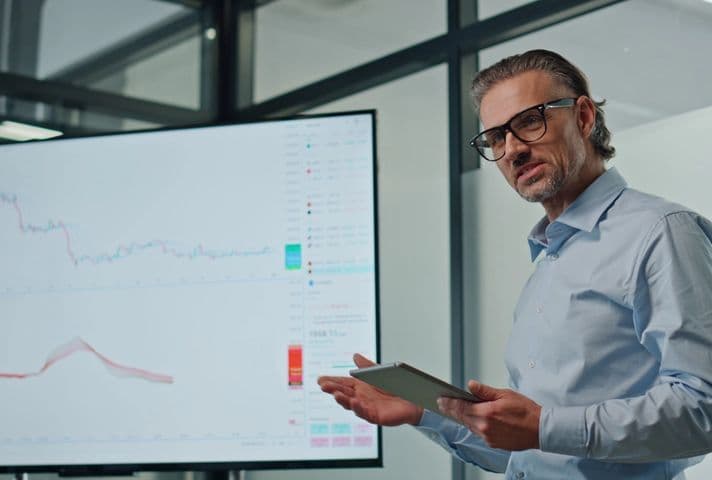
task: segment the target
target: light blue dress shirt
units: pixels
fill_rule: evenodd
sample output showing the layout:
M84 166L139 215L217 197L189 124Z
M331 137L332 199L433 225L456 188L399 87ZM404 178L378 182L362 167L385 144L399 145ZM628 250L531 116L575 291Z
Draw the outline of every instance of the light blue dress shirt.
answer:
M540 450L513 452L492 449L466 428L435 413L425 411L419 429L461 459L495 472L505 472L508 479L684 479L683 470L712 449L712 222L683 207L629 188L614 167L610 169L589 186L553 223L545 217L533 228L529 238L532 261L537 261L535 270L525 285L514 313L514 322L505 358L511 387L541 404Z

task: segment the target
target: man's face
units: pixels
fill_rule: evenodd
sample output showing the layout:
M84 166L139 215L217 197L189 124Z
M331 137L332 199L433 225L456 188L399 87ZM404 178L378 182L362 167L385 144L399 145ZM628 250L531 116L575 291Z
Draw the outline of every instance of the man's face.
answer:
M567 188L576 183L577 177L586 160L586 143L580 122L577 121L580 101L572 107L545 110L547 129L546 134L540 139L531 143L523 143L508 131L506 141L506 153L496 164L510 185L525 199L531 202L556 201L559 196L564 196ZM480 116L485 129L501 125L521 111L533 106L566 97L576 97L571 92L553 80L549 74L541 71L529 71L498 83L489 90L483 98L480 107Z

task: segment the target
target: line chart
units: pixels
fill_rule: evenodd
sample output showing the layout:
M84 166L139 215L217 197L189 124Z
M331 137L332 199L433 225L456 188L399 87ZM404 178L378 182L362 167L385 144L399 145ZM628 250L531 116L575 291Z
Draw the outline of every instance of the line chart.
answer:
M142 369L123 365L117 363L100 353L80 337L77 337L69 342L58 347L49 355L41 368L37 372L21 373L12 373L0 372L0 379L16 379L20 380L28 378L40 376L58 362L78 352L87 352L92 354L98 358L107 368L112 374L118 377L130 377L142 379L154 383L172 384L175 379L171 376Z
M20 204L16 195L0 192L0 204L11 208L16 212L18 228L22 234L47 234L58 232L63 237L65 245L65 252L74 266L78 266L83 263L95 265L114 262L148 250L155 250L163 254L179 259L193 260L199 258L206 258L210 260L216 260L233 257L249 257L269 255L275 251L267 245L261 249L247 250L231 249L223 250L209 249L200 244L182 249L172 246L170 242L158 239L117 245L114 249L108 252L91 255L78 253L74 250L70 229L63 220L49 220L43 224L34 224L26 222Z

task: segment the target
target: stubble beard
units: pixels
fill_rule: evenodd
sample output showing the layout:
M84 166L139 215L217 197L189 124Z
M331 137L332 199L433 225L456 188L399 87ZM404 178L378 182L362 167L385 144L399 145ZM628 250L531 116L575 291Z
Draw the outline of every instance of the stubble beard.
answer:
M558 169L549 176L544 173L540 175L530 178L526 183L525 187L517 189L518 194L526 201L534 203L538 203L550 199L560 191L564 183L564 174ZM527 191L527 187L531 186L543 180L543 184L538 188Z
M525 188L517 189L518 194L528 202L539 203L550 199L559 193L565 185L568 180L577 177L582 169L585 162L585 154L581 149L574 154L573 161L569 163L568 171L564 172L561 168L556 168L548 177L546 172L530 179L526 183ZM543 179L543 183L540 188L536 188L529 192L525 191L526 187L532 186Z

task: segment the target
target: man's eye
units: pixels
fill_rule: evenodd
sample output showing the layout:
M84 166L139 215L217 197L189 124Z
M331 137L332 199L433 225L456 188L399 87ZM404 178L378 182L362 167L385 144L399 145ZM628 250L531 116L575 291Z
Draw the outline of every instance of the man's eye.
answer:
M541 116L534 113L530 113L518 118L516 124L517 128L526 128L534 126L537 126L541 124L542 120Z
M490 132L486 135L487 142L488 142L490 146L496 145L504 142L505 141L505 137L502 131L501 130L498 130Z

